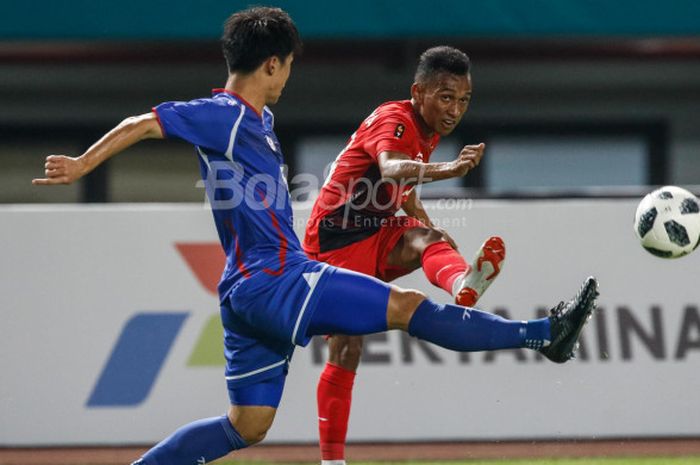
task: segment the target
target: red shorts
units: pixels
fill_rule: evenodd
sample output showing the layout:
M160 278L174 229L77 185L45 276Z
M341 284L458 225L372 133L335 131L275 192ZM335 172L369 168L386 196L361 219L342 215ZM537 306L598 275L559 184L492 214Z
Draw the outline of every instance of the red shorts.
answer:
M426 227L422 222L412 217L404 216L389 217L386 223L382 225L376 233L367 238L344 247L320 253L307 253L309 258L354 271L376 277L384 281L389 282L399 277L409 274L412 270L396 266L392 266L387 263L389 254L407 230Z

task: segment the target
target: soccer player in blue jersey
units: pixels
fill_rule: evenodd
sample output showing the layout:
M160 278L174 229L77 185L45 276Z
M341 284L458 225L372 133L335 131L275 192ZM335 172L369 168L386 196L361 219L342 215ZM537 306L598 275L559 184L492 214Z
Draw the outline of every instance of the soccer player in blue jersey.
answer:
M388 285L374 278L307 259L292 228L292 209L286 181L280 170L283 159L273 128L274 117L267 106L278 101L290 73L292 61L302 46L295 25L286 13L276 8L257 7L233 14L226 22L222 42L229 73L225 88L214 91L213 96L185 102L165 102L146 114L127 118L77 158L53 154L46 158L45 177L32 180L35 185L71 184L111 157L143 139L180 138L195 146L220 240L228 258L219 288L226 361L226 381L231 404L226 415L188 423L144 454L135 465L191 465L207 463L234 451L261 441L272 424L282 393L289 362L295 345L305 346L313 335L337 334L360 335L397 329L454 351L478 351L528 347L539 351L558 364L571 359L585 322L594 310L598 282L589 277L573 299L554 308L549 318L526 321L513 321L467 307L435 303L419 292Z

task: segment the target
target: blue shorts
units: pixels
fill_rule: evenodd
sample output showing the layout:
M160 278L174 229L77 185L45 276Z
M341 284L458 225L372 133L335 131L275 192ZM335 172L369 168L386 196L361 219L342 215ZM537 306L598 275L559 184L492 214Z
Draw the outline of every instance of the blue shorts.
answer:
M349 334L365 334L386 330L386 308L389 296L389 286L374 278L304 258L288 261L283 274L274 276L258 271L236 285L221 306L221 316L224 329L224 343L226 362L226 377L231 403L235 405L268 405L276 407L292 355L296 345L306 346L313 335L334 333ZM257 385L268 394L255 393L245 387ZM317 308L324 309L314 319Z
M306 346L312 337L307 335L308 324L318 303L318 299L328 279L335 271L335 267L305 259L288 261L283 274L276 276L257 271L234 287L221 306L221 316L224 329L224 343L226 364L226 377L229 387L245 386L286 373L295 345Z

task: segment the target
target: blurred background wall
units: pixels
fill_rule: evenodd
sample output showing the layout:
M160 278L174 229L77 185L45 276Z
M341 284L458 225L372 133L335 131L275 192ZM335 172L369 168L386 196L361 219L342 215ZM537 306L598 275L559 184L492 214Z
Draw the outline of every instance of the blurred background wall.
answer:
M430 194L504 197L529 196L637 195L655 184L696 185L700 169L700 2L681 0L671 2L586 0L401 1L322 2L317 0L268 2L290 11L305 41L305 53L295 61L293 75L279 104L275 106L276 128L288 161L291 185L296 187L295 174L310 173L321 182L324 171L365 116L385 100L408 98L417 58L425 48L441 44L455 45L469 54L473 62L474 95L470 109L457 131L443 141L434 159L451 159L464 143L487 142L487 154L481 167L463 179L437 183L426 190ZM238 1L72 1L2 1L0 33L0 203L111 201L202 201L203 189L197 187L198 169L191 147L179 141L147 142L114 159L77 185L49 190L31 187L30 178L43 174L43 156L52 153L78 154L126 116L145 112L164 100L187 100L208 95L212 88L223 86L227 75L217 40L225 17L249 3Z

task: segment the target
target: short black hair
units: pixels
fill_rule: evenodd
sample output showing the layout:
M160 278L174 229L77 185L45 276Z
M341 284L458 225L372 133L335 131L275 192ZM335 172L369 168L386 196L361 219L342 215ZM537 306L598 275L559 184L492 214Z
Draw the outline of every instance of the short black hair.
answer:
M424 83L429 81L439 73L444 72L460 76L465 76L469 74L470 70L470 59L465 53L458 49L448 46L437 46L426 50L421 54L414 78L414 81L418 83Z
M222 37L222 47L229 73L236 72L249 73L258 68L264 61L273 56L277 57L283 62L292 52L296 55L301 54L302 44L297 28L288 14L280 8L262 7L253 7L233 14L226 20Z

